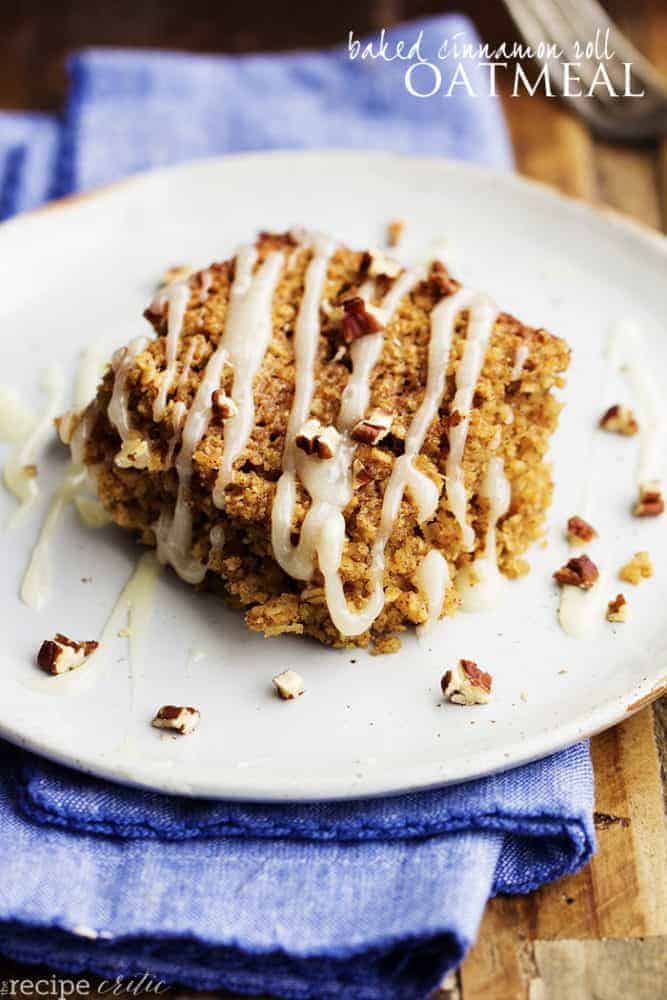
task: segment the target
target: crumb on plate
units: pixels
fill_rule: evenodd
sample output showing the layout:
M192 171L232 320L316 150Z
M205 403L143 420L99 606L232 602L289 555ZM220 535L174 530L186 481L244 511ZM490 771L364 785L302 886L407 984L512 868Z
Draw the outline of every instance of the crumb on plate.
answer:
M618 577L622 580L635 585L639 584L644 579L652 578L654 571L653 566L648 552L643 550L635 553L629 561L620 568Z

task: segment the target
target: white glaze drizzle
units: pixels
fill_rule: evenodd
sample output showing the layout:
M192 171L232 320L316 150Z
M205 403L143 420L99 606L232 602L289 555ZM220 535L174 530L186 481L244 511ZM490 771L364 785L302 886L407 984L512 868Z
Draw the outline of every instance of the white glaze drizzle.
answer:
M89 407L79 424L71 442L72 460L67 466L60 485L54 492L44 518L21 585L20 596L26 605L37 610L43 607L50 595L52 572L50 554L52 541L65 508L72 502L76 502L82 519L89 526L101 526L106 522L100 509L92 507L99 502L91 499L88 505L81 494L88 481L88 472L82 464L83 450L88 429L95 415L93 407ZM99 344L93 344L84 353L80 362L75 383L74 402L77 409L82 409L90 400L96 389L101 363L101 349Z
M184 362L182 371L178 380L176 389L177 395L180 390L185 388L189 377L197 345L196 337L192 337L190 341Z
M289 515L293 512L295 489L294 477L281 478L274 505L272 540L276 557L290 575L309 580L313 570L313 556L316 551L325 584L325 595L331 619L343 635L356 636L367 630L384 606L383 581L386 549L406 488L415 503L420 524L434 515L440 494L435 483L414 466L414 459L420 452L428 429L437 413L444 393L448 360L457 314L464 309L469 309L468 332L464 354L458 371L456 405L462 416L453 446L454 454L448 466L449 478L458 492L454 502L455 514L461 511L461 493L463 498L463 509L460 522L467 544L474 545L474 534L464 520L468 499L462 481L461 463L469 421L469 412L486 349L498 311L488 297L463 289L441 302L431 313L431 335L429 346L427 383L423 400L408 430L404 454L395 461L384 496L380 525L372 551L369 577L371 593L363 609L351 612L347 604L339 571L345 538L345 524L342 512L351 496L350 469L355 447L344 437L334 458L326 462L307 456L297 457L297 470L313 502L304 521L298 546L292 546L288 538ZM354 404L367 404L368 397L355 385L348 398L352 401L338 425L345 431L353 417L359 420ZM383 342L366 337L368 344L361 356L362 369L368 378ZM394 308L409 288L408 278L391 304ZM416 278L422 281L423 271Z
M125 347L119 349L112 358L112 367L114 371L114 381L111 398L108 405L107 414L109 420L116 429L123 442L127 440L131 432L128 399L127 377L136 357L145 349L148 343L148 338L141 336L135 338Z
M16 444L26 439L34 427L36 420L34 416L23 404L14 390L4 386L0 386L0 441L5 443Z
M469 289L462 289L441 304L449 309L447 320L453 329L457 313L466 308L469 312L467 334L463 353L455 372L456 390L450 409L450 413L459 412L461 420L449 429L449 452L446 464L446 501L448 509L453 513L461 529L463 548L471 552L475 542L474 530L466 521L468 499L462 464L475 390L483 365L486 348L494 327L498 312L497 307L487 296Z
M38 462L50 435L53 431L53 421L62 408L64 389L64 376L61 368L55 364L47 370L41 385L47 395L46 405L26 436L17 443L4 466L4 484L19 501L20 505L14 516L13 520L20 516L32 505L39 495L39 490L36 476L31 474Z
M353 369L341 402L338 423L342 436L335 456L327 461L306 455L294 447L294 437L309 415L313 389L313 365L319 332L319 303L321 295L322 265L316 252L311 263L311 297L318 307L299 316L300 337L308 346L297 357L296 383L305 391L299 394L299 411L290 422L292 433L286 443L283 474L278 484L272 512L272 545L275 558L288 574L298 579L309 580L314 572L316 554L324 579L326 600L332 620L342 634L353 636L365 631L382 609L384 596L381 579L379 587L372 580L372 593L362 612L350 611L344 591L340 573L346 529L343 511L351 497L351 467L356 445L349 435L351 429L364 415L370 396L370 376L381 351L384 336L382 331L359 338L351 352ZM395 282L380 306L374 313L386 328L402 298L426 276L426 268L420 267L403 273ZM311 499L311 504L303 523L298 544L293 547L290 536L296 497L296 471ZM372 287L366 285L360 290L362 298L369 295ZM319 251L324 257L331 250L325 244Z
M372 371L380 356L384 341L383 330L357 339L350 347L350 356L352 363L352 371L343 392L338 422L339 426L344 429L349 429L365 415L370 399ZM424 265L413 269L404 271L394 282L379 307L372 309L373 314L385 329L401 301L418 283L427 277L427 269ZM359 295L366 300L370 297L372 286L366 283L359 291Z
M306 517L298 546L292 546L290 535L296 500L296 476L299 452L295 445L295 438L309 416L314 388L314 369L320 331L320 303L324 288L329 259L334 249L334 243L322 235L315 238L312 257L306 270L304 281L304 293L295 325L294 338L295 366L295 390L287 427L283 458L283 471L277 485L272 511L272 545L274 556L286 573L297 579L309 579L314 569L313 558L316 541L316 527L321 521L312 506Z
M52 541L64 510L86 483L87 472L78 465L70 464L66 471L61 485L55 490L43 521L22 582L20 594L22 601L30 608L40 610L50 597L52 580L52 570L50 554Z
M559 602L557 615L559 623L564 632L574 638L584 638L594 632L595 628L603 623L604 609L599 602L604 591L601 588L601 577L608 574L598 561L596 554L599 549L599 540L594 539L588 545L586 551L589 556L593 557L600 574L593 587L587 590L570 585L560 585ZM592 436L589 452L586 457L585 466L588 470L583 482L580 498L576 509L577 515L588 521L593 517L597 459L598 451L598 433ZM613 327L607 343L607 362L604 375L601 396L603 402L608 398L615 370L618 365L617 352ZM603 405L597 404L596 410L602 413Z
M185 316L190 296L190 288L187 282L174 282L164 290L162 299L167 305L167 333L165 346L166 360L166 366L162 376L159 390L153 406L153 419L157 422L163 418L166 407L168 395L174 381L178 364L178 357Z
M213 277L213 273L211 269L205 269L199 273L199 283L200 281L199 294L200 304L202 304L206 301L212 285Z
M530 345L527 339L523 339L517 347L514 359L513 367L510 376L510 381L515 381L520 378L530 354Z
M180 399L173 404L171 413L172 427L172 432L170 436L165 464L168 469L172 466L175 452L180 442L188 411L187 404Z
M75 382L73 412L82 414L70 441L70 449L72 460L75 465L82 465L84 461L86 444L98 414L97 404L93 402L99 382L107 363L104 345L98 342L91 345L84 352L80 362ZM90 504L94 501L82 497L83 507L77 503L79 513L85 507L93 520L101 521L102 515L94 517ZM92 526L92 521L86 519L86 515L81 514L83 522Z
M599 566L599 574L598 578L590 589L585 590L575 586L568 585L562 586L558 614L559 623L565 633L575 638L584 638L592 634L598 625L604 621L606 607L609 596L609 575L605 568Z
M608 597L608 572L598 559L596 552L600 551L599 540L593 540L587 547L586 552L593 560L599 571L599 575L592 587L587 590L568 584L560 585L558 620L564 632L574 638L584 638L594 632L597 626L601 625L604 620L604 611ZM589 511L591 494L590 490L586 489L584 500L579 508L582 517L587 521L590 516Z
M272 330L272 300L284 263L284 254L279 251L270 252L254 274L253 269L259 254L253 245L245 245L237 253L235 276L231 291L222 343L228 354L234 373L231 396L237 411L226 422L221 463L213 490L213 502L218 507L224 506L224 491L232 477L234 463L246 445L253 428L255 410L253 392L253 381L268 347Z
M384 494L380 525L372 550L370 567L371 595L364 609L355 614L357 631L345 633L354 636L366 630L384 607L383 581L385 565L385 552L406 488L417 508L417 519L420 524L431 518L437 509L439 493L436 483L414 466L414 459L421 451L427 431L438 412L445 389L448 362L457 315L462 309L469 308L468 338L476 322L478 327L474 336L481 341L482 325L477 313L478 304L483 303L485 316L487 300L475 293L462 290L441 301L433 310L430 317L431 335L429 343L427 381L424 397L408 429L404 454L396 459ZM489 319L492 328L495 314Z
M73 498L78 513L81 520L87 527L94 528L100 528L112 523L112 517L97 498L85 495L77 492Z
M608 349L609 358L613 366L624 374L631 386L638 415L639 429L639 453L636 478L638 487L653 484L661 485L664 471L665 437L667 426L665 407L646 357L645 347L638 324L632 320L624 319L613 324L610 334Z
M427 620L417 627L418 634L423 635L430 631L441 615L446 593L450 583L450 576L448 564L441 552L435 549L431 549L421 562L415 575L415 579L420 593L424 598L427 609Z
M98 412L97 404L93 401L84 411L82 416L70 440L70 450L72 461L75 465L84 465L85 449L86 443L94 425Z
M117 636L124 621L127 620L130 657L135 666L138 662L139 643L151 615L160 569L159 564L153 551L147 551L140 556L131 574L118 597L100 635L100 650Z
M326 237L317 235L314 242L313 253L305 274L303 295L294 330L295 380L294 396L287 426L283 468L287 472L294 471L296 459L295 437L309 416L314 389L314 372L320 329L320 303L325 286L328 264L335 247L334 241Z
M100 648L107 646L115 636L122 633L118 627L124 616L127 622L126 634L128 639L130 676L130 690L128 718L128 728L135 715L135 690L137 679L141 672L141 644L152 614L159 577L160 568L154 552L148 551L139 558L132 574L123 588L105 625L100 638Z
M104 372L107 365L107 355L105 346L103 342L97 342L88 346L83 353L80 360L75 381L73 405L75 411L79 411L85 408L95 396L100 379Z
M192 534L192 516L188 501L193 468L193 456L207 429L211 418L213 393L219 388L223 370L228 360L228 354L221 337L219 344L209 360L184 424L181 447L175 463L178 480L178 492L173 515L163 511L155 527L158 560L163 564L169 563L183 580L192 584L201 582L206 574L206 565L191 555Z
M172 466L175 453L180 442L188 411L188 405L182 400L178 399L173 403L171 413L172 429L167 450L166 463L167 469ZM196 341L193 337L189 344L182 371L176 387L176 395L185 388L191 369L196 347Z
M221 468L214 490L214 496L227 475L231 476L233 462L245 445L254 421L252 382L268 345L271 329L271 304L283 263L283 253L271 253L253 275L258 254L255 248L249 245L241 248L238 252L225 329L215 350L209 360L189 411L184 418L180 450L175 463L178 480L178 492L173 513L163 511L154 527L159 562L169 563L182 579L191 584L201 583L206 573L206 564L192 556L192 516L188 501L193 468L193 456L207 429L211 418L213 393L219 388L225 364L234 365L234 386L231 397L239 408L243 407L242 420L237 424L235 415L226 420Z
M466 611L476 611L489 609L496 604L503 581L497 562L496 534L498 522L509 510L511 499L511 487L505 475L503 460L499 457L492 457L489 462L480 492L481 497L488 502L488 524L483 548L478 556L457 576L457 583L462 609Z

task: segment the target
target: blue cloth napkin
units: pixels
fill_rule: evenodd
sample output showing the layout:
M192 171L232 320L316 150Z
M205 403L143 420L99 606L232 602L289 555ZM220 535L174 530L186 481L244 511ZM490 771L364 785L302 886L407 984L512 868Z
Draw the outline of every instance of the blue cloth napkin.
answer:
M0 783L0 836L11 849L0 853L0 949L16 960L44 963L73 972L92 970L106 977L150 974L168 982L293 998L373 1000L422 998L435 987L446 970L458 964L472 941L487 897L496 892L526 892L578 868L592 853L592 781L587 746L580 744L547 759L500 775L438 791L352 803L266 806L223 802L196 802L112 786L29 757L18 763L12 750L4 755L5 780Z
M582 743L536 764L445 790L351 803L270 806L180 799L120 787L72 772L3 745L0 765L0 951L14 959L109 976L149 973L170 983L292 998L381 1000L423 998L461 958L473 939L487 898L495 892L524 892L579 868L593 852L592 776L587 746ZM177 54L94 50L71 60L71 93L63 124L35 117L0 116L0 204L7 215L48 197L105 182L140 168L210 154L272 147L341 146L453 155L505 168L511 165L510 147L496 102L457 89L453 97L422 100L406 95L399 62L350 62L345 51L231 58ZM451 16L396 27L387 37L413 41L422 29L422 52L432 58L445 36L477 40L467 20ZM482 93L480 68L467 64L468 76ZM443 64L444 88L454 67Z
M56 155L59 147L60 130L56 121L48 115L38 114L0 112L0 221L17 212L33 208L42 203L50 190L55 175Z

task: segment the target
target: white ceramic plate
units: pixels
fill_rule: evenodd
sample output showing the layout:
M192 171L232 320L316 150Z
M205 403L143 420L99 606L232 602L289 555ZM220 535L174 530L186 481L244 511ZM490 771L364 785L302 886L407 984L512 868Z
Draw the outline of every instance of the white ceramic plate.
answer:
M116 637L101 662L78 681L52 686L33 664L40 641L57 630L84 639L98 635L137 554L119 529L86 529L70 508L54 543L54 597L40 614L30 610L17 598L22 573L50 492L63 472L64 458L54 446L40 465L41 500L18 529L3 536L0 734L57 760L116 780L185 794L267 800L334 798L413 790L469 778L538 758L617 721L662 689L666 661L667 519L635 520L629 515L637 442L593 431L601 407L617 399L602 399L602 359L609 323L614 317L632 315L642 323L657 378L665 385L667 373L666 252L661 238L517 178L444 161L331 152L232 157L163 170L11 222L0 229L1 315L0 382L11 383L35 409L40 405L39 370L57 360L73 375L80 350L93 339L120 344L147 327L140 314L164 266L185 261L201 266L226 256L256 229L282 229L298 222L329 231L356 246L379 244L388 218L401 217L409 222L402 253L406 260L436 241L448 240L453 269L465 282L490 292L504 309L564 336L574 348L565 409L553 449L557 487L549 521L549 547L533 549L531 576L508 586L504 605L493 613L456 616L422 645L409 635L398 655L376 658L360 651L333 651L296 638L267 640L246 631L239 616L213 597L197 595L166 572L159 582L156 606L131 670L126 638ZM631 603L631 622L615 628L602 621L591 639L571 640L555 621L558 596L549 576L567 555L561 528L578 503L594 436L598 441L593 477L597 487L596 515L605 560L613 571L636 549L648 548L656 564L656 578L636 589L624 586ZM490 705L473 709L441 704L438 681L444 669L463 655L494 673L495 697ZM164 738L148 724L156 707L169 702L193 704L202 710L201 729L186 739ZM271 676L290 666L304 675L308 693L285 704L271 694ZM0 515L7 518L15 502L3 494Z

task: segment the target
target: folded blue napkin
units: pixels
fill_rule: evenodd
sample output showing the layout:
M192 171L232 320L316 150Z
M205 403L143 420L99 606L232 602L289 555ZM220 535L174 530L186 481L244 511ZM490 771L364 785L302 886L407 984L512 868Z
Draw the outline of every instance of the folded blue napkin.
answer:
M525 892L579 868L593 851L591 766L586 745L580 744L545 760L499 775L439 791L349 803L271 806L181 799L119 787L58 767L4 745L0 757L0 952L12 958L73 972L90 971L106 976L148 974L192 987L296 998L386 1000L425 997L472 943L487 898L495 892ZM350 62L345 51L235 57L95 50L77 55L71 62L71 94L63 122L0 115L0 203L5 215L33 205L49 196L109 181L134 170L208 154L275 147L340 146L454 155L507 169L512 159L497 102L457 89L451 98L414 99L403 88L404 65L379 61ZM422 30L422 53L432 57L445 37L477 40L467 20L450 16L395 27L387 39L413 41ZM480 85L481 68L468 64L469 79ZM444 86L453 67L444 63Z
M20 762L10 750L1 758L5 780L0 782L0 834L7 849L0 854L0 949L10 957L75 972L93 970L104 977L150 975L193 987L318 1000L419 1000L435 988L445 971L457 965L472 942L486 899L496 892L526 892L578 868L592 853L592 779L587 747L581 743L557 755L510 772L442 790L362 802L276 806L192 801L112 786L29 757Z
M55 174L55 167L60 138L59 124L51 117L43 114L0 112L0 221L17 212L33 208L44 201L50 190Z

